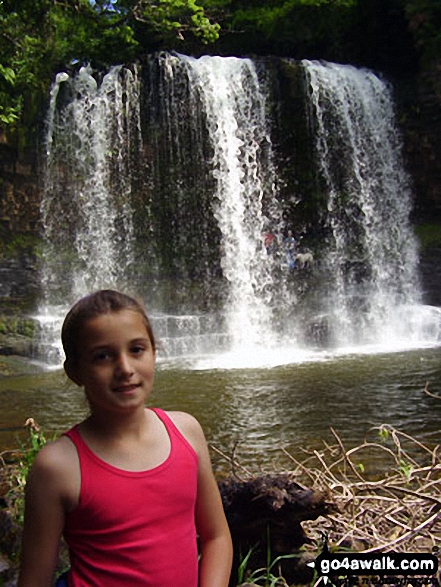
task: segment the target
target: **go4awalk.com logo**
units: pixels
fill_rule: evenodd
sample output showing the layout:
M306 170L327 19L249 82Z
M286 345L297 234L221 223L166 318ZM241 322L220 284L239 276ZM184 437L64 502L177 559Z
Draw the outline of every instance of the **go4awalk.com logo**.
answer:
M371 575L380 576L435 576L438 570L438 558L433 554L415 553L332 553L325 549L309 566L314 568L318 575L323 577L323 582L333 581L336 577L351 576L367 576Z

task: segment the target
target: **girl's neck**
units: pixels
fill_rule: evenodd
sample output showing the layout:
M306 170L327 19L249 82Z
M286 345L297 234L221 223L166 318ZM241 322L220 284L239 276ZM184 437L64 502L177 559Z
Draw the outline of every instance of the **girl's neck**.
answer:
M92 410L90 415L81 425L81 429L88 435L92 435L96 438L107 439L131 436L135 437L143 434L148 426L148 414L145 407L134 412L128 413L109 413L95 412Z

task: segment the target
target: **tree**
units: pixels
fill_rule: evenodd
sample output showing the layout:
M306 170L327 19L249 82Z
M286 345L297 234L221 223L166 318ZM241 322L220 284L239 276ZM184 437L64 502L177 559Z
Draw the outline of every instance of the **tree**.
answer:
M441 3L437 0L405 0L404 5L405 10L409 23L409 27L414 39L415 44L421 55L425 65L435 64L441 62Z
M300 58L304 57L329 59L339 54L340 46L344 41L346 32L350 29L352 15L359 0L233 0L229 22L226 27L238 36L247 37L252 46L252 51L259 53L274 53L286 56Z
M61 69L71 68L79 63L90 63L95 66L101 67L131 61L144 52L186 43L189 39L202 45L217 40L219 25L210 21L205 14L203 7L194 0L93 0L0 0L0 127L10 131L20 124L28 126L37 118L38 110L45 96L53 74Z
M178 50L192 54L205 52L210 44L212 52L243 55L252 53L275 54L297 58L339 60L381 69L389 67L396 68L404 55L414 62L412 42L425 64L432 64L441 59L441 2L437 0L0 0L0 129L11 131L22 126L32 130L54 73L85 63L104 68L117 63L129 62L158 50Z
M203 7L194 0L138 0L132 8L133 17L139 23L145 25L147 30L152 30L167 43L175 44L176 40L183 42L188 34L192 35L197 38L204 44L212 43L218 39L220 26L218 23L212 23L206 15Z

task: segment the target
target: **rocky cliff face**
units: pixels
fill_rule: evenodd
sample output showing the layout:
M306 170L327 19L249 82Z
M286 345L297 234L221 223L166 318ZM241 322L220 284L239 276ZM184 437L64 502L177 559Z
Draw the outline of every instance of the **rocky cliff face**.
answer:
M427 304L441 306L441 291L439 285L441 281L441 62L430 71L421 74L414 86L410 99L403 108L403 104L399 104L400 120L403 131L404 151L408 170L412 178L415 198L413 219L420 237L420 272L422 280L424 300Z
M404 148L407 166L413 179L415 195L415 221L441 222L441 62L431 70L420 74L420 78L397 87L397 92L399 105L399 118L403 131Z
M38 258L40 227L40 209L41 193L37 162L37 154L35 150L29 150L22 154L15 148L7 143L5 137L0 137L0 300L1 308L7 308L11 303L31 308L38 289Z

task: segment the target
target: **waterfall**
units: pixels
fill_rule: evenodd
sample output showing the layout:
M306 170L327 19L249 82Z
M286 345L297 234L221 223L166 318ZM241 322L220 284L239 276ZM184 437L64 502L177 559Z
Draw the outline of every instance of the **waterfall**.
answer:
M232 340L233 348L255 347L264 340L271 345L274 334L272 327L272 293L273 279L271 258L266 251L262 237L269 225L280 226L281 214L276 198L275 181L270 137L267 125L265 96L258 78L255 64L249 59L203 57L199 59L184 58L189 76L192 92L200 96L207 121L208 131L213 150L212 162L213 174L217 183L214 194L213 213L221 233L221 265L223 273L229 284L226 311L227 328ZM264 200L269 201L266 217L264 213Z
M296 216L301 195L288 205L281 191L280 167L285 163L275 139L278 108L270 89L274 81L264 61L204 56L198 59L163 53L149 57L141 68L114 67L103 76L84 66L76 75L58 74L51 91L47 122L45 191L41 209L44 232L41 321L57 328L69 303L96 288L115 287L143 295L163 349L168 357L226 354L244 365L285 362L317 357L330 349L397 348L440 343L440 316L438 310L422 305L418 273L418 249L408 220L412 205L409 179L404 170L390 86L372 72L339 65L306 61L296 65L304 74L309 114L308 124L314 157L315 192L322 231L320 245L313 249L314 266L306 270L288 265L284 241L294 225L305 231L307 243L318 243L315 229ZM308 193L298 179L284 193ZM271 232L274 246L268 247L265 237ZM327 331L321 339L310 333ZM58 334L43 334L57 340Z
M196 59L180 55L162 54L149 62L147 99L145 113L152 153L153 199L162 203L161 217L169 218L172 230L153 219L153 233L162 243L158 263L163 275L173 274L173 297L178 299L177 306L188 311L184 316L163 316L156 320L161 336L170 350L181 352L189 347L216 351L227 348L243 353L262 344L275 344L277 337L276 299L290 299L284 292L284 280L276 279L274 273L275 257L268 255L264 243L263 234L270 229L279 239L283 229L282 210L277 198L276 178L267 113L265 69L260 75L254 62L249 59L206 57ZM198 302L207 308L203 317L188 308L188 300L195 297L193 281L195 277L205 299ZM211 337L207 332L207 311L215 312L209 317ZM183 327L195 335L182 334ZM218 298L213 300L213 288L217 292Z
M130 164L131 150L139 139L139 89L136 74L125 68L116 67L104 76L99 87L89 68L83 67L76 77L58 76L52 91L47 142L47 165L44 197L42 207L42 218L45 234L44 292L52 302L58 294L74 299L96 288L125 282L129 274L132 254L133 235L131 201ZM60 97L60 84L71 99L54 112L56 99Z
M89 292L101 287L123 287L128 285L133 262L133 233L131 199L131 172L130 159L140 143L139 84L136 71L120 67L112 68L98 84L89 67L83 67L73 78L64 73L58 74L52 89L47 123L45 187L41 210L44 235L42 281L44 297L40 318L43 328L43 336L50 339L53 329L57 331L53 338L58 338L60 315L70 303Z
M394 343L422 339L426 335L424 321L415 321L415 310L422 303L417 271L418 257L417 244L409 222L412 203L409 179L404 169L401 153L401 144L395 120L391 87L372 72L350 66L305 61L304 65L309 88L312 125L316 139L316 150L322 189L328 194L326 215L330 236L324 261L331 286L326 293L327 311L332 326L334 342L337 346L348 345Z

